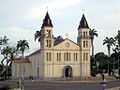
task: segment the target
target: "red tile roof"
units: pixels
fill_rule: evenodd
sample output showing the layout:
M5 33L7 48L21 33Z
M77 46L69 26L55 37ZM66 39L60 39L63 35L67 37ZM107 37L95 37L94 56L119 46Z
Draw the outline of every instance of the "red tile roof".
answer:
M29 59L27 58L29 57L24 57L26 58L16 58L12 61L15 61L15 63L30 63Z
M38 50L34 52L29 55L30 56L37 54L39 54L41 50L40 48L39 50Z

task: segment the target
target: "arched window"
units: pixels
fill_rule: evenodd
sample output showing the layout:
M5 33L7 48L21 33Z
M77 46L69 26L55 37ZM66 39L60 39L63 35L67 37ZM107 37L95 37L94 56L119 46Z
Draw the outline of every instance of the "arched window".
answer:
M86 61L88 61L88 53L86 53Z
M85 60L86 56L85 58L85 53L83 53L83 58L84 62Z
M87 37L88 36L87 33L87 31L85 36Z
M49 47L51 47L51 40L49 40Z
M69 62L71 59L71 53L69 53Z
M88 41L86 41L86 46L88 49Z
M85 41L83 41L83 46L85 49Z
M83 36L85 39L86 33L86 32L83 32Z
M49 61L51 61L51 53L49 53Z
M48 29L46 32L46 37L48 37Z
M68 51L66 54L67 60L68 62Z
M46 47L48 47L48 40L46 40Z
M78 57L76 52L76 60L77 62L77 57Z

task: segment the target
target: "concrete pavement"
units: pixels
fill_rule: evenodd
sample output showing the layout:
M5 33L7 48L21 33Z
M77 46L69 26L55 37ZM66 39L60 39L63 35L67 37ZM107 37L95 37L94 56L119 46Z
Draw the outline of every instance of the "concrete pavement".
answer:
M66 80L55 80L47 79L45 80L33 80L35 81L29 80L25 80L24 84L25 88L25 90L91 90L89 89L94 90L101 90L100 79L99 80L97 79L93 81L91 80L84 79L84 81L78 80L79 79L69 80L64 81ZM107 82L107 89L105 90L120 90L117 88L115 88L120 86L120 80L111 80ZM3 81L5 82L0 81L0 86L2 86L2 85L7 83L14 87L15 89L17 86L17 81L13 80L9 80L11 81Z
M120 90L120 87L116 87L107 89L105 90Z

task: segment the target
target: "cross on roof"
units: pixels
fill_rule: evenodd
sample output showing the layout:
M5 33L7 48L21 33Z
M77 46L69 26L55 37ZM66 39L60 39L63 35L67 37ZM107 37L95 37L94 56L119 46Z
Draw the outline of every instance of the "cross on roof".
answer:
M48 12L48 5L46 8Z
M85 10L86 9L82 9L83 14Z
M67 32L66 34L66 38L68 38L69 34Z

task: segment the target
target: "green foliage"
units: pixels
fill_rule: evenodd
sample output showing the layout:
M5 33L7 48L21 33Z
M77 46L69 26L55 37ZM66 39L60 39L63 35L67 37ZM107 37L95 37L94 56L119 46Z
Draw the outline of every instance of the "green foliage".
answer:
M109 60L108 56L103 53L104 52L101 52L97 53L93 58L91 55L91 74L92 76L96 76L97 73L104 73L108 71L108 68Z
M22 53L22 57L24 57L24 51L27 49L29 49L29 42L28 44L27 40L19 40L17 44L17 51L19 49Z
M36 31L34 35L35 39L35 42L38 38L38 42L41 42L41 40L44 36L44 32L43 34L42 30L38 31Z
M96 76L97 72L96 64L95 59L92 55L90 58L91 66L91 74L94 78Z
M4 84L1 88L0 86L0 90L9 90L9 89L13 90L13 87L8 84Z
M90 37L90 39L94 39L95 36L98 37L97 31L94 29L90 29L89 33Z
M98 36L97 31L94 29L90 29L89 33L91 42L92 50L92 56L94 56L94 47L93 43L95 35L97 38Z
M54 37L54 42L56 43L61 41L64 40L62 36L58 35L60 36Z
M94 78L95 77L97 73L97 69L95 68L91 68L91 74Z
M107 44L107 46L110 46L115 45L115 40L111 37L112 38L105 37L107 38L103 40L103 45Z
M117 41L120 48L120 30L118 30L118 33L116 37L115 38Z
M106 72L108 69L108 63L109 63L107 55L106 55L102 52L100 52L95 55L95 59L96 63L99 63L98 68L98 72L101 73Z
M114 50L113 48L114 52L119 53L120 51L120 30L118 30L118 33L115 38L116 42L116 46Z
M9 39L5 36L3 37L4 38L0 37L0 45L3 45L7 43Z
M110 50L112 45L115 45L115 41L112 37L110 38L106 37L103 41L103 45L107 44L108 52L109 57L110 55Z

